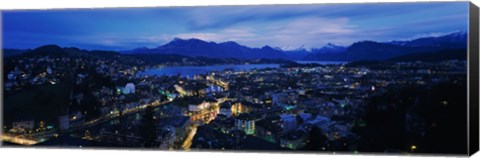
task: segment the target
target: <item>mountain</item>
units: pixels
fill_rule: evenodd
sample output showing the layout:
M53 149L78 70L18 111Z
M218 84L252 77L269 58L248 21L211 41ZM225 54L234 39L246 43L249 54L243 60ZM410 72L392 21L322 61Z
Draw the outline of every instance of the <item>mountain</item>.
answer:
M388 42L388 43L397 45L413 47L436 47L444 49L453 49L462 48L466 47L467 43L467 32L465 31L460 31L452 33L446 35L435 37L428 37L420 38L408 41L396 41Z
M111 61L120 62L126 65L136 65L140 64L153 65L159 65L159 64L171 66L198 66L232 64L270 64L274 63L279 64L291 63L292 61L284 59L264 58L249 59L235 58L215 58L200 56L191 56L175 54L164 54L154 53L146 54L124 53L120 53L115 51L95 50L85 50L73 47L61 47L57 45L45 45L25 52L21 54L5 57L5 62L9 64L8 70L11 71L15 68L15 62L17 59L38 58L51 58L62 57L80 59ZM253 51L260 51L266 55L279 52L278 49L267 46L260 48L252 48ZM239 45L233 42L224 42L217 45L222 45L225 47L236 47L237 50L245 49L247 51L251 51L250 48Z
M302 60L307 56L311 54L312 54L309 50L302 48L298 48L300 49L288 50L284 51L286 56L287 56L288 59L298 60Z
M136 48L132 50L123 51L120 53L127 54L134 54L138 52L145 52L145 55L146 54L150 54L148 53L146 53L147 52L150 50L149 48L145 47L138 47L140 48Z
M57 58L55 57L65 58L63 57L70 58L82 59L93 60L100 59L106 61L113 61L120 62L127 65L133 65L144 62L142 60L126 55L114 51L92 50L83 50L78 48L72 47L61 47L57 45L46 45L38 47L32 50L27 51L19 55L4 57L6 63L13 62L18 59L37 58Z
M357 42L348 47L347 51L345 52L347 61L358 60L382 60L397 56L408 54L417 51L417 49L413 49L409 47L397 45L386 43L382 43L371 41L360 41L362 42Z
M345 50L346 52L347 48L348 47L340 46L330 43L329 43L324 46L320 48L313 48L307 55L302 58L302 60L312 60L331 61L343 61L347 60L346 57Z
M252 48L244 46L232 41L225 42L221 43L209 42L197 39L185 39L175 38L168 43L156 48L150 49L146 48L136 49L128 51L124 51L123 53L138 54L174 54L195 57L223 58L231 58L254 59L259 59L263 58L272 59L285 59L286 56L282 50L273 48L269 46L265 46L261 48Z
M327 43L326 45L321 48L317 49L318 48L314 48L310 51L313 53L341 53L346 51L347 49L347 47L341 46L336 45L331 43Z
M75 55L80 56L89 55L93 55L97 57L109 57L118 58L119 55L130 55L134 56L150 54L155 55L161 55L175 60L187 57L202 57L212 59L239 59L243 60L272 59L297 60L326 61L347 61L370 60L385 60L400 56L417 53L426 53L444 50L465 49L467 45L467 31L461 31L441 36L420 38L411 40L383 42L371 41L362 41L356 42L347 47L337 45L329 43L320 48L313 48L309 50L302 47L294 50L283 50L279 48L274 48L267 45L260 48L253 48L241 45L233 41L222 42L222 43L209 42L198 39L184 39L176 38L165 44L155 48L149 48L143 47L118 53L110 51L88 51L75 48L61 48L55 45L48 45L37 48L33 50L20 51L8 50L4 49L4 53L5 57L14 56L19 56L15 54L38 56L59 55ZM190 59L196 63L200 63L204 59ZM142 60L152 61L143 57Z
M417 53L409 54L388 59L390 61L419 61L430 62L434 61L451 60L463 60L467 59L467 49L448 49L444 50L426 53Z
M47 45L41 46L32 50L25 51L25 52L16 56L8 56L11 57L16 57L20 58L25 57L44 57L48 56L55 57L65 57L69 56L82 57L92 57L107 58L114 59L115 57L121 55L117 52L111 51L91 50L93 51L83 50L73 47L65 47L63 48L57 45L51 45Z
M405 55L398 56L384 60L360 60L352 61L346 64L347 67L356 67L360 66L373 67L384 64L388 64L394 62L410 62L414 61L433 62L449 60L465 60L467 57L467 51L466 47L461 49L447 49L438 51L430 52L413 53Z
M375 60L384 60L398 56L407 55L413 53L421 53L450 49L457 49L466 48L467 42L467 31L460 31L441 36L420 38L411 40L383 42L371 41L362 41L356 42L347 47L337 45L329 43L320 48L312 48L310 51L302 47L294 50L284 50L267 46L260 48L252 48L244 46L232 41L220 43L208 42L197 39L185 39L175 38L168 43L159 47L151 49L144 47L122 52L132 54L173 54L194 57L225 58L256 59L279 59L302 60L333 61Z
M68 55L68 52L64 49L57 45L55 45L51 44L53 45L47 45L41 46L32 50L33 51L26 52L21 55L23 56L60 56L64 56Z
M335 53L314 53L310 55L305 57L305 59L312 60L322 60L326 61L330 60L339 61L346 61L369 60L384 60L395 57L400 56L416 53L423 53L434 52L442 50L459 49L465 49L467 46L467 33L464 31L460 31L449 34L443 36L435 37L428 37L420 38L412 40L404 41L379 42L373 41L362 41L356 42L346 48L344 52L340 51Z

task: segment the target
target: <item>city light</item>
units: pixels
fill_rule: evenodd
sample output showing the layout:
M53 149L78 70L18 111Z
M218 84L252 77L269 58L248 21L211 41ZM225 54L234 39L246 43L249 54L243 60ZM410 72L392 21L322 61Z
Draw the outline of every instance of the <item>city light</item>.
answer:
M410 147L412 153L413 152L417 149L417 146L413 145Z
M162 45L146 42L128 42L134 34L123 34L130 31L147 31L140 34L149 35L148 29L108 30L119 33L117 44L102 47L124 51L98 51L89 48L100 46L106 42L82 44L82 40L68 42L69 31L75 31L74 27L62 27L58 39L67 40L34 48L28 46L5 54L4 71L5 120L1 141L28 146L41 145L87 147L119 147L161 150L188 150L195 149L218 150L270 149L274 151L342 151L356 153L365 151L407 153L438 152L434 149L416 146L442 146L442 152L456 152L455 144L440 140L465 129L463 124L459 123L465 115L462 109L468 86L468 60L464 59L467 33L459 31L452 32L452 28L461 29L463 25L451 22L447 26L434 20L442 17L455 17L468 6L437 15L410 4L393 7L383 4L379 7L345 7L335 5L338 9L321 9L313 15L282 13L270 6L258 6L262 13L260 21L252 17L249 9L238 9L234 6L221 10L224 14L209 16L208 6L201 15L220 19L210 19L207 25L197 26L195 16L190 16L189 8L167 8L170 17L181 22L162 21L159 17L144 26L163 25ZM78 20L95 24L95 18L105 18L101 15L90 18L75 18L75 14L60 14L52 12L43 16L33 16L28 12L20 14L12 12L7 19L17 31L5 34L26 33L43 34L28 27L18 27L23 20L57 22L55 26L74 25ZM412 26L419 19L435 23L422 28L403 31L391 25L373 36L364 33L365 29L350 30L354 25L375 32L375 27L364 25L361 21L375 22L375 16L382 16L377 28L383 28L387 25L381 13L364 14L362 8L368 8L388 14L405 6L412 8L406 16L416 17L394 19L401 26ZM238 34L238 38L216 38L212 41L198 38L199 34L191 31L200 30L221 33ZM314 10L316 6L311 7L293 6L292 11ZM436 11L449 9L450 3L431 7ZM165 7L158 10L138 13L160 15ZM150 21L128 18L127 24ZM29 44L22 40L9 39L10 43ZM345 11L340 19L330 12ZM87 48L77 48L61 45L63 42ZM246 28L242 31L227 29L231 26ZM270 38L285 35L303 38ZM260 29L250 33L247 25ZM440 35L430 36L430 30L436 30ZM215 39L231 39L236 41L215 41ZM333 26L341 31L325 29ZM89 33L93 37L102 30ZM87 35L91 28L82 29ZM411 16L420 9L418 16ZM98 38L106 38L99 33Z

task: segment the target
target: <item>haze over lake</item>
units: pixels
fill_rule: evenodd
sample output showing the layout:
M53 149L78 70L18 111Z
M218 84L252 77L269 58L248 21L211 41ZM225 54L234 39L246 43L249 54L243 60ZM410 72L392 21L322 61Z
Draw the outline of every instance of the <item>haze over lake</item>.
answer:
M281 65L277 64L251 64L247 65L225 65L203 66L188 66L168 67L156 68L152 69L148 69L143 72L140 73L140 75L155 75L159 76L164 75L170 76L179 75L186 77L193 77L194 75L198 75L203 74L214 71L223 71L227 69L230 69L234 71L239 71L255 69L273 68L277 68Z
M148 69L138 74L141 75L153 75L160 76L165 75L169 76L180 75L184 77L192 77L195 75L205 74L214 71L222 71L226 70L241 71L256 69L272 68L276 68L280 67L280 64L239 64L237 65L225 65L203 66L184 66L168 67L156 68ZM347 62L335 61L294 61L301 64L308 64L312 63L325 65L336 64L343 64Z

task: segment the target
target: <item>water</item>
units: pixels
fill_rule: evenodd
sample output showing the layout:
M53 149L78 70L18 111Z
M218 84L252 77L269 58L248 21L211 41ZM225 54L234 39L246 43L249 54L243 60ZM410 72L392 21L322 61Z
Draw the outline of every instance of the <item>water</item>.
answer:
M208 73L214 71L223 71L227 69L230 69L234 71L242 71L255 69L274 68L279 68L281 64L250 64L246 65L225 65L203 66L188 66L168 67L156 68L152 69L148 69L138 74L141 75L153 75L160 76L164 75L169 76L181 75L182 77L193 78L194 75L199 75ZM295 61L295 62L303 64L313 63L325 65L332 64L336 65L340 64L344 64L347 62L339 61Z
M192 78L195 75L205 74L214 71L223 71L227 69L230 69L234 71L240 71L256 69L273 68L277 68L281 65L277 64L250 64L248 65L226 65L204 66L190 66L168 67L158 68L152 69L148 69L140 73L140 75L152 75L163 76L161 75L174 76L180 74L181 76L186 77Z
M294 61L301 64L314 64L329 65L338 65L348 63L344 61Z

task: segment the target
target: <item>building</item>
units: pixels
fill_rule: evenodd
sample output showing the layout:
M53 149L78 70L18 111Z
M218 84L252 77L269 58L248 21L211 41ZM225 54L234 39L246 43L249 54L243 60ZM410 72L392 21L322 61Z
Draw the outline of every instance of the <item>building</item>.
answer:
M122 90L124 90L123 93L126 94L134 94L135 92L135 85L132 83L127 83L124 89Z
M171 126L166 126L157 132L157 142L159 142L159 148L164 150L169 149L173 149L176 140L177 140L175 127Z
M70 120L68 115L61 115L63 116L59 116L59 130L67 130L71 127L70 126L69 122Z
M210 103L205 101L201 101L203 102L196 104L198 103L189 104L188 109L190 110L188 111L194 112L198 112L210 107Z
M243 131L235 130L234 130L227 134L215 129L212 125L213 124L205 124L207 125L200 126L198 127L195 135L192 140L192 148L207 149L243 149L244 145L242 144L246 137L245 133Z
M159 130L165 130L165 129L176 132L175 133L175 137L179 142L179 139L183 139L185 137L186 133L187 130L190 124L190 118L185 116L176 116L172 117L168 117L160 118L158 121L160 122L157 124L157 128L159 128Z
M256 124L255 131L256 129L255 136L274 143L278 142L279 135L280 136L281 136L283 132L283 130L281 126L281 121L279 117L277 116L272 116L274 117L270 117L257 121Z
M83 124L85 121L85 119L83 115L80 111L76 111L75 113L69 115L71 116L69 122L69 123L71 126L75 126Z
M230 117L232 114L232 107L231 102L222 102L224 103L220 104L220 109L219 113L226 116L226 117Z
M28 120L30 121L20 121L14 122L12 123L12 127L15 129L25 130L29 130L34 128L34 121L32 120Z
M139 128L134 128L128 132L120 132L117 130L113 128L109 127L110 128L104 128L100 129L99 136L98 140L99 139L104 143L110 144L110 146L134 147L144 146L143 138L138 134L140 133Z
M294 131L286 135L280 139L280 146L284 148L294 149L298 149L304 147L308 142L308 133L307 131L303 129L299 129L299 130Z
M295 116L291 114L283 114L279 116L281 117L280 118L282 122L281 128L282 127L284 132L287 133L291 131L294 131L297 127L297 120Z
M70 147L70 148L74 147L78 148L79 147L108 147L110 144L100 142L92 141L74 137L67 135L59 135L61 136L51 138L45 141L34 145L36 147L48 147L55 146Z
M260 104L257 104L245 101L238 101L233 103L232 104L232 109L231 107L232 113L232 115L237 116L243 113L248 113L261 110L265 108Z
M245 132L248 135L253 135L255 132L255 123L256 119L254 116L247 114L240 114L239 116L235 118L235 126L237 130L241 130Z

